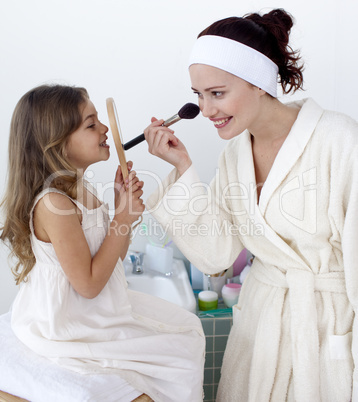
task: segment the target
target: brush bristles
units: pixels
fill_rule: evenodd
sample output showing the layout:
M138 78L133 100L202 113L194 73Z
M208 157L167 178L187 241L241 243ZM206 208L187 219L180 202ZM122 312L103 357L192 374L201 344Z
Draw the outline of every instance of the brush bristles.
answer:
M179 110L178 114L181 119L192 119L196 117L198 115L200 111L199 107L195 104L191 103L187 103Z

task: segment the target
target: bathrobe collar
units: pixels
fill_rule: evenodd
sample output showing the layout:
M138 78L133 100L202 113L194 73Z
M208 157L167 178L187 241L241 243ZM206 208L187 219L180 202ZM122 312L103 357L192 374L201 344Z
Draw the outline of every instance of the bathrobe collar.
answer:
M250 133L246 131L240 135L238 154L238 178L241 186L247 189L249 196L243 201L247 211L255 223L260 223L265 229L265 235L268 240L289 256L303 269L308 270L310 269L302 259L267 223L265 219L265 213L270 199L275 191L289 173L303 152L317 125L323 113L323 109L311 99L293 103L302 107L299 114L286 139L278 153L261 192L259 203L257 205L257 197L255 171L253 159L251 137Z
M323 109L310 98L300 101L290 103L301 107L299 114L289 133L277 155L261 191L258 207L262 216L264 216L269 201L275 190L277 189L293 167L303 152L317 125L323 113ZM255 171L253 159L251 137L250 133L247 130L240 135L242 137L240 143L238 161L238 174L240 183L244 184L246 189L255 188L251 195L255 200L254 204L257 204L257 197ZM253 201L251 198L250 202L252 210Z

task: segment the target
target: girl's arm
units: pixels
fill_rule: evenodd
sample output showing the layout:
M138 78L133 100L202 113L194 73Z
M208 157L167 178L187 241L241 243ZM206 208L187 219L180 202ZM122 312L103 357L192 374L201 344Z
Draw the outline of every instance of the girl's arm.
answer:
M80 223L80 216L77 208L68 197L57 193L50 193L44 196L36 206L34 219L35 227L39 227L41 232L52 243L61 266L74 289L82 296L88 298L94 298L99 294L109 279L119 258L124 258L128 249L132 224L137 220L144 210L144 205L141 199L143 182L139 181L134 172L129 173L127 191L121 177L121 169L117 169L115 181L115 215L110 225L107 235L97 253L92 257Z

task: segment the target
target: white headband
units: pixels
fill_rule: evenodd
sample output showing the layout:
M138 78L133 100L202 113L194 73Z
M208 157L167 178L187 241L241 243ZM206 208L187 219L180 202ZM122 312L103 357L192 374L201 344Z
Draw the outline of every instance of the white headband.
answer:
M218 68L230 73L262 89L274 97L277 97L277 86L278 66L269 58L260 52L237 41L219 36L209 35L205 35L198 38L193 47L189 61L189 66L193 64L204 64Z

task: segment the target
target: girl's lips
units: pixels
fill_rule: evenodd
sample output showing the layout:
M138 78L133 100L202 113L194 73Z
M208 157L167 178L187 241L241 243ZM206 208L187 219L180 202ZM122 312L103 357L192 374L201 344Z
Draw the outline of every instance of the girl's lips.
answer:
M103 142L99 144L101 148L102 147L109 148L109 146L106 142L108 138L106 135L106 138Z
M232 118L233 117L226 117L228 118L216 119L209 119L215 124L213 125L217 128L221 128L224 127L229 123Z

